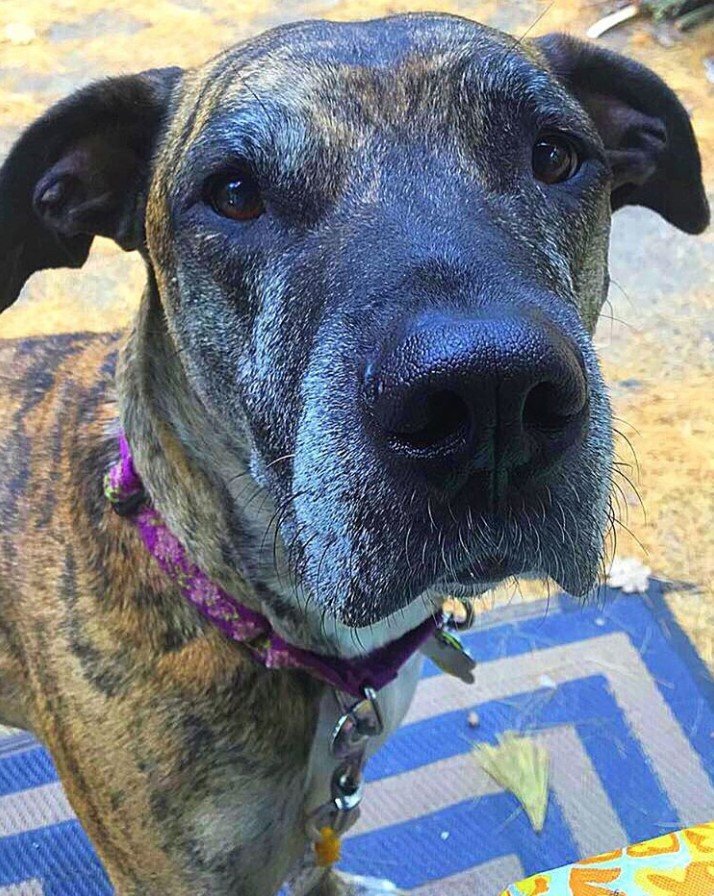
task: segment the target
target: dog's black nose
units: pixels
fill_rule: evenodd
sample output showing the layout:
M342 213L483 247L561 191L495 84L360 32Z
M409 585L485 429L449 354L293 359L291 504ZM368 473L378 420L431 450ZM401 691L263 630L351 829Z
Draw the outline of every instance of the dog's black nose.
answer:
M422 319L396 347L392 346L365 373L365 393L378 438L392 454L441 484L445 477L452 482L477 471L545 470L582 438L587 420L587 386L582 359L577 346L549 322L510 312L481 318L456 319L438 318Z

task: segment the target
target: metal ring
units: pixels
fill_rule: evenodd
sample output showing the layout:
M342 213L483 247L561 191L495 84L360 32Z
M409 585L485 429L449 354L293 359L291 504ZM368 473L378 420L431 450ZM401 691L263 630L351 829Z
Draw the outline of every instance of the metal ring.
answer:
M330 748L333 756L343 759L355 755L359 752L364 752L368 738L378 736L384 731L384 725L379 706L376 692L370 688L364 688L364 698L353 705L342 715L336 724L331 737Z
M346 762L336 768L333 773L331 784L331 793L336 806L343 812L353 812L361 803L363 791L363 781L361 767L357 762Z

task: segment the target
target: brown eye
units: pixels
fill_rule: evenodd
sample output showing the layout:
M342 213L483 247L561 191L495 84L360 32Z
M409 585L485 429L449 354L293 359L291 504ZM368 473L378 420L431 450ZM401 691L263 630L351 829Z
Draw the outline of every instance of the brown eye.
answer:
M576 148L568 138L559 134L547 134L540 137L534 146L532 157L532 165L535 178L544 183L550 185L562 182L569 179L577 172L580 162Z
M220 175L210 181L207 190L207 198L216 213L224 217L238 221L248 221L259 217L265 211L259 187L255 180L248 174L233 172Z

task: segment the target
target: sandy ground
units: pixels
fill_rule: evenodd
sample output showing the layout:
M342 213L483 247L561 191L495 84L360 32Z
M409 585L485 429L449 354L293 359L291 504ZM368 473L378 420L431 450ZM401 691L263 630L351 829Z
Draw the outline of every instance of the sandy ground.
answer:
M711 388L712 284L714 241L712 234L696 239L679 234L648 212L639 209L622 212L615 222L612 253L613 288L596 337L614 400L617 426L623 436L618 453L631 482L621 481L621 519L617 540L617 556L638 558L673 584L668 600L709 664L714 664L714 568L712 562L714 499L711 450L714 425ZM579 35L609 7L594 0L507 0L476 2L344 0L279 0L272 4L243 0L3 0L0 4L0 159L21 129L51 103L94 77L171 64L193 66L225 46L280 22L308 17L365 18L418 8L458 13L519 34L565 29ZM98 240L89 262L81 272L53 272L36 275L15 307L0 317L0 337L65 331L114 329L130 321L140 293L143 272L137 260ZM714 27L706 27L666 48L651 24L642 21L612 33L602 42L651 65L677 90L690 111L701 145L710 195L714 186L714 90L706 75L704 57L714 55ZM7 40L6 25L31 26L26 44Z

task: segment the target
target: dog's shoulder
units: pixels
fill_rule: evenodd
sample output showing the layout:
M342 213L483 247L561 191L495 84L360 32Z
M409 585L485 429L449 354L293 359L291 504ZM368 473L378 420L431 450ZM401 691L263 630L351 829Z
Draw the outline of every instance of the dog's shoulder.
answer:
M118 334L78 332L10 339L0 339L0 395L19 402L23 394L47 394L62 375L66 362L71 361L75 378L82 373L82 357L87 362L99 351L106 350L107 373L112 374L116 355L115 350L120 338ZM7 403L3 400L3 410Z
M119 337L111 334L64 334L52 336L0 341L0 511L1 529L6 535L17 530L23 506L30 506L25 498L34 480L46 480L45 472L56 463L69 436L76 433L76 425L87 424L105 410L107 402L112 400L112 387Z
M60 553L57 549L57 532L71 531L63 517L66 504L58 472L67 465L68 446L76 430L77 415L96 416L106 400L116 353L116 336L77 334L0 341L0 680L0 715L7 721L26 725L28 718L26 699L26 645L21 634L22 622L48 611L47 596L60 563ZM38 586L38 582L46 582L47 589Z
M100 418L107 416L107 404L112 405L111 392L118 339L114 335L74 334L0 341L0 672L6 684L23 680L27 645L19 634L29 621L42 619L44 625L56 625L51 596L56 590L67 548L73 540L88 539L70 519L70 508L76 504L69 485L78 439L100 444L93 435L101 431ZM0 695L0 715L23 720L12 711L13 695Z

